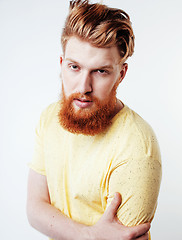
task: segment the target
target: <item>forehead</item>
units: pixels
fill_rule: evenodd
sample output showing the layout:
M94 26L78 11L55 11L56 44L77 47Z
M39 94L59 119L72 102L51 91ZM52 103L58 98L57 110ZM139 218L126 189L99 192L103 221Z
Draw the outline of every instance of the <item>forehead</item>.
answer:
M88 67L93 67L103 65L111 65L113 66L118 64L120 60L120 56L117 47L103 48L99 48L92 45L88 42L80 39L76 37L71 37L68 41L66 45L65 52L65 59L71 59L76 62L84 65L88 65Z

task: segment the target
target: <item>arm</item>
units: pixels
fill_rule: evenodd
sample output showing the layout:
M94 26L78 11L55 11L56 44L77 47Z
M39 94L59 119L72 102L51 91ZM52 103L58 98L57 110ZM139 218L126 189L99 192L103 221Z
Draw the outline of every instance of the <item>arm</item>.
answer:
M108 191L109 189L107 205L109 205L112 200L113 196L116 191L120 193L122 197L122 202L117 214L118 218L124 225L129 226L133 226L147 222L151 222L154 216L157 204L157 200L159 192L160 185L161 179L161 164L159 160L152 157L146 157L138 159L134 159L122 165L118 165L113 171L110 177Z
M31 225L39 231L48 236L56 240L78 239L107 240L113 239L128 240L133 239L144 240L149 238L147 233L150 227L150 224L144 224L139 226L133 227L126 227L116 218L116 213L121 202L121 197L117 193L114 199L101 218L96 224L92 226L88 226L75 222L62 214L61 212L50 204L49 192L48 190L46 177L37 173L31 169L29 173L28 185L27 208L27 213L28 219Z
M57 209L50 204L50 199L47 184L46 176L39 174L34 171L30 169L29 173L28 184L27 208L27 214L30 225L39 231L48 236L56 240L61 239L73 239L77 239L80 231L83 226L77 223L72 221L64 215Z

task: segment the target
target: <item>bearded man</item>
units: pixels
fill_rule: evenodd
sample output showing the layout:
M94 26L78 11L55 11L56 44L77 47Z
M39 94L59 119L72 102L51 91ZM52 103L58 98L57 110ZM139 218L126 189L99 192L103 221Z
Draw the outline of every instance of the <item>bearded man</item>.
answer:
M52 239L78 239L109 240L150 239L149 230L156 208L161 178L161 167L159 147L153 130L142 118L116 97L116 91L126 74L128 67L126 59L134 53L134 36L129 16L123 10L110 8L101 4L92 4L88 1L74 0L70 2L70 9L62 35L63 56L60 57L62 82L62 92L60 101L52 104L42 113L36 132L36 141L34 157L30 165L28 185L27 212L29 221L32 226Z

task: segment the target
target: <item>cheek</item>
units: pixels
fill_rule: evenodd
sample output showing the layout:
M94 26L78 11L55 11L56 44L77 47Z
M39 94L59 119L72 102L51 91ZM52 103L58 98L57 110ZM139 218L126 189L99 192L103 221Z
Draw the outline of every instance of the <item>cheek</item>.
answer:
M96 82L94 86L94 95L100 99L102 99L102 100L108 97L110 94L115 84L115 82L111 80L110 81L100 82L101 83Z
M73 92L75 88L75 84L72 77L65 71L62 71L62 75L61 73L62 79L62 83L64 87L64 89L66 96L68 96L73 93Z

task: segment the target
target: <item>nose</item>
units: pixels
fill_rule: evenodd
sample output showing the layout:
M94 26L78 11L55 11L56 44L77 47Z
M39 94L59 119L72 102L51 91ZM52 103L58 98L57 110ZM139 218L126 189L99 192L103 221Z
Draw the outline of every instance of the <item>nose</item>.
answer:
M93 91L92 86L92 78L90 73L86 71L83 71L80 77L79 82L79 92L83 94L87 94L92 92Z

